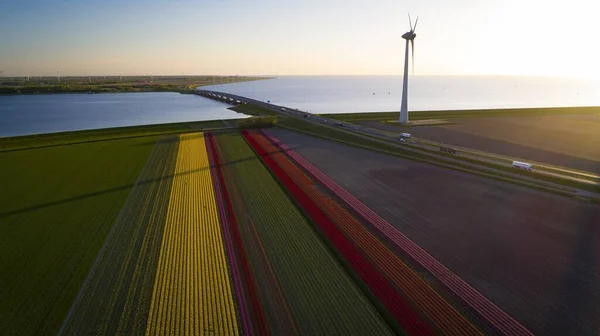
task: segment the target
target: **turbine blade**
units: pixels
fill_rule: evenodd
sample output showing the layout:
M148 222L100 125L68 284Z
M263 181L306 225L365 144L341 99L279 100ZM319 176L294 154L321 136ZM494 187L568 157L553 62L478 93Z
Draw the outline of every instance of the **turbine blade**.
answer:
M409 21L409 23L411 31L413 30L412 25L412 23L410 13L408 13Z
M412 39L410 40L411 44L412 58L412 73L414 76L414 39Z
M418 22L419 17L417 17L415 23L415 24L411 31L414 32L416 29Z

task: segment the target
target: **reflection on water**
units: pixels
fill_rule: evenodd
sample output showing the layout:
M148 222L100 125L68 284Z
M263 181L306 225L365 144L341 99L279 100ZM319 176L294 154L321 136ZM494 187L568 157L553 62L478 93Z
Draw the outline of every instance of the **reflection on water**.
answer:
M226 109L227 105L194 95L183 95L175 93L118 93L114 94L67 94L45 95L0 96L0 136L9 136L86 129L188 121L238 118L239 114ZM555 106L581 106L600 105L600 83L583 80L519 77L414 76L409 79L409 110L427 110ZM401 99L402 82L400 76L307 76L303 77L281 77L276 79L211 86L205 88L232 93L316 113L329 113L375 111L398 111Z
M573 79L491 76L415 76L409 78L409 110L431 110L524 107L575 106L600 106L600 81ZM273 103L318 113L332 113L374 111L399 111L401 102L402 80L400 76L320 76L315 77L282 77L272 80L211 86L206 88L242 95L265 101L269 100Z
M176 122L239 118L241 115L227 109L228 105L195 95L172 93L109 93L105 94L64 94L0 96L0 137L88 129Z

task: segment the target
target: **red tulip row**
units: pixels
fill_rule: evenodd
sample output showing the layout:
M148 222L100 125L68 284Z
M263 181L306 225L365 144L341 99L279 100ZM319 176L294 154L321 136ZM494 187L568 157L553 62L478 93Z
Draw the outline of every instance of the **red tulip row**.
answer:
M404 330L411 335L429 335L434 333L428 324L409 304L389 280L383 272L376 267L342 231L337 224L345 219L342 208L326 208L333 212L328 212L317 204L316 200L325 201L313 192L307 193L306 186L312 185L312 181L303 173L299 169L293 170L295 166L266 139L255 132L242 132L243 135L251 146L284 187L292 194L299 205L317 225L320 230L327 238L337 251L351 267L352 271L356 273Z
M344 189L302 157L277 139L271 139L291 158L317 181L334 194L359 216L393 246L407 255L433 275L457 296L470 306L499 331L506 335L533 335L530 331L447 268L420 247Z
M240 314L244 335L267 335L268 333L261 305L256 290L256 284L251 272L248 259L240 233L237 220L235 216L223 175L217 149L215 145L214 136L205 132L205 139L211 170L219 214L221 220L232 277L236 294L238 310Z

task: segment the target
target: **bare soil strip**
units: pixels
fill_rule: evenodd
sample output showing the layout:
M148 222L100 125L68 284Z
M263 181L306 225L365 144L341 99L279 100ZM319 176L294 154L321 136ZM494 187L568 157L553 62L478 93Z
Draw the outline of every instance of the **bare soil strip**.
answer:
M369 121L359 122L361 125L395 133L408 132L415 136L435 141L441 141L446 144L459 146L514 157L540 162L596 173L600 173L600 135L598 131L600 123L600 116L588 115L557 115L549 116L505 117L476 118L455 120L453 125L431 126L425 126L413 128L406 128L398 125L376 121Z
M178 147L177 136L170 136L159 140L140 174L138 179L111 230L93 266L58 334L75 335L92 334L96 335L139 334L144 332L148 315L168 205Z
M274 129L267 132L280 139L388 222L535 334L552 335L595 335L599 331L597 321L600 311L600 271L598 259L600 249L596 243L600 234L600 207L553 195L433 166L344 145L280 129ZM434 282L434 278L423 272L423 276Z

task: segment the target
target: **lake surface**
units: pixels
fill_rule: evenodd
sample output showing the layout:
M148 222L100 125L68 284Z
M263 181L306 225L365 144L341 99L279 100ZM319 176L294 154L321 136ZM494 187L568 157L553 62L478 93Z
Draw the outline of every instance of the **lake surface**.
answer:
M526 107L577 106L600 106L600 80L595 81L579 79L541 78L498 76L410 76L409 80L409 111L432 110ZM210 86L204 88L236 94L295 108L316 113L399 111L401 103L402 87L402 76L318 76L316 77L282 77L270 80Z
M117 93L113 94L68 94L0 96L0 137L99 128L175 122L238 118L243 116L227 109L228 105L194 95L184 95L176 93ZM600 106L600 81L548 78L480 76L476 77L450 76L411 76L409 80L409 111L428 110L522 107L575 106ZM378 111L400 111L402 80L401 76L301 76L203 87L209 89L232 93L316 113L332 113Z
M229 105L191 94L167 93L108 93L106 94L64 94L30 95L0 96L0 137L103 128L177 122L239 118L245 116L227 109Z

